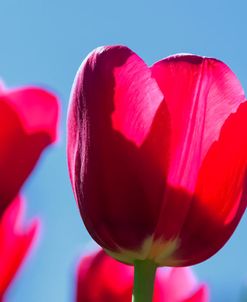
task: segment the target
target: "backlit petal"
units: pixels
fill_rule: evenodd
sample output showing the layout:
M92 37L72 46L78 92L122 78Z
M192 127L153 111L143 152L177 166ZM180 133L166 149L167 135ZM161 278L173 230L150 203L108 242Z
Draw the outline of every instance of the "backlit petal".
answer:
M150 70L142 60L128 48L119 46L97 49L86 58L78 72L72 92L68 118L68 156L71 181L86 226L95 240L105 248L115 249L119 246L122 247L139 246L147 236L151 235L155 226L165 182L164 175L165 156L157 156L160 151L160 145L166 141L166 136L162 136L154 121L156 118L161 119L165 113L162 107L163 96L156 82L151 76ZM150 132L154 133L150 140Z
M193 55L175 55L156 63L152 68L153 75L157 81L164 95L170 119L169 166L167 176L167 188L164 197L162 209L155 233L156 238L164 237L167 241L176 238L184 224L190 210L199 172L204 159L212 144L219 139L222 126L231 113L236 112L239 106L245 99L242 88L236 77L228 67L223 63L215 59L206 58ZM218 154L226 157L227 151L232 145L230 138ZM214 168L212 164L209 169L211 174L214 175ZM211 179L211 183L208 187L214 188ZM176 221L174 224L174 217L176 217ZM242 131L238 127L237 131ZM235 182L233 179L233 187Z

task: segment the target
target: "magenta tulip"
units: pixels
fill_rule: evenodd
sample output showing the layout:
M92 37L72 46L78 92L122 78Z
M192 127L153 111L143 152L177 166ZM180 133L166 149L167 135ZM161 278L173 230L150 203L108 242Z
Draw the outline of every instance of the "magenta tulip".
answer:
M138 260L150 260L158 266L186 266L201 262L216 253L227 241L235 229L246 207L246 193L243 188L246 180L247 154L247 105L242 87L233 72L223 63L215 59L186 54L171 56L156 63L150 68L132 50L122 46L111 46L95 49L83 62L77 74L72 91L68 115L68 159L70 176L74 193L84 222L90 234L109 254L126 263L134 263Z
M39 88L31 87L9 90L0 83L0 172L0 301L2 302L8 288L26 257L30 249L34 245L40 224L39 220L35 220L24 228L22 220L24 201L18 195L19 191L36 164L43 150L56 139L59 110L59 106L57 98L52 94L45 90Z

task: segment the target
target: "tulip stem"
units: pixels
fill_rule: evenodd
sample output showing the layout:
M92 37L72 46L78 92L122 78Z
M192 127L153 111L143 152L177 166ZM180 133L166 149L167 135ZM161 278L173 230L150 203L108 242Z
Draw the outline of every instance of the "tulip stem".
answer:
M157 265L153 262L149 260L136 260L134 263L134 285L132 298L132 302L152 302L153 293L155 276Z

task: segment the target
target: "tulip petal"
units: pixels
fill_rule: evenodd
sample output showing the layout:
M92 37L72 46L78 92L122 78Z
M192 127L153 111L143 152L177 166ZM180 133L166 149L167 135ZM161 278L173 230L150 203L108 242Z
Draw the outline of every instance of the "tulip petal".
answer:
M205 285L199 284L191 269L187 267L186 268L178 267L169 269L159 268L157 272L156 283L156 289L160 288L159 289L159 299L156 301L179 302L177 301L184 302L207 302L209 299L208 287Z
M170 295L168 300L175 301L179 301L187 297L196 286L197 285L197 281L191 270L188 268L172 268L169 273L166 283L166 295Z
M158 118L166 123L166 119L161 118L166 114L162 95L155 80L151 76L151 72L144 62L128 48L119 46L98 48L86 58L78 72L72 92L68 118L68 157L71 181L85 224L94 239L102 246L107 249L116 250L119 246L123 248L139 247L147 237L152 235L156 222L164 188L165 160L164 149L160 149L160 145L164 145L167 138L153 122ZM155 148L150 148L149 132L154 132L152 139L155 143ZM81 181L83 183L79 186L74 185ZM161 152L162 150L163 156L155 156Z
M58 115L58 103L55 96L41 89L31 87L15 90L2 90L0 93L0 118L1 122L0 133L0 185L0 214L11 200L15 197L23 183L26 179L34 167L41 153L46 146L53 142L56 138Z
M177 251L184 259L190 258L189 264L199 262L211 256L224 245L235 229L246 208L247 200L246 170L247 162L247 126L246 122L247 112L247 102L243 102L239 107L236 113L231 114L225 122L222 128L219 139L210 148L203 162L201 167L195 192L195 196L181 234L181 251Z
M8 104L17 112L24 129L26 133L31 134L38 132L42 133L47 137L47 141L50 143L55 141L57 137L57 130L58 112L59 108L58 107L57 98L52 94L43 89L31 87L25 88L10 90L6 93L6 97L8 100Z
M0 221L0 272L1 270L0 279L0 297L2 297L15 276L28 252L30 248L34 243L37 237L40 226L40 221L36 219L31 222L28 226L23 227L22 222L22 218L24 202L21 197L17 197L10 205L6 210L3 215Z
M87 257L83 258L78 267L77 278L77 296L76 301L79 302L100 302L131 301L132 292L133 274L133 267L125 265L117 261L106 255L104 251L101 250L100 252L91 255Z
M152 68L152 73L165 97L170 120L169 166L167 176L167 188L164 196L163 205L155 233L156 238L164 237L167 240L172 240L177 237L183 225L190 210L193 199L193 193L196 186L198 174L203 160L212 144L219 139L221 129L225 120L229 117L230 114L236 112L237 108L245 99L242 88L236 77L228 67L223 63L215 59L206 58L193 55L175 55L156 63ZM231 145L230 139L225 148L229 148ZM211 165L210 171L214 173ZM176 217L176 223L174 223L174 217Z
M189 192L193 192L195 186L199 168L203 159L212 143L218 139L222 125L226 119L231 113L236 111L241 102L245 100L244 92L238 80L231 70L222 62L215 59L206 58L193 55L175 55L156 63L152 68L152 73L158 83L160 88L164 95L171 121L170 156L169 174L167 180L170 186L181 187Z
M0 77L0 94L2 94L4 92L5 88L3 81L2 81Z
M183 302L208 302L209 300L209 296L208 289L206 285L202 285L192 296L183 300L180 301Z

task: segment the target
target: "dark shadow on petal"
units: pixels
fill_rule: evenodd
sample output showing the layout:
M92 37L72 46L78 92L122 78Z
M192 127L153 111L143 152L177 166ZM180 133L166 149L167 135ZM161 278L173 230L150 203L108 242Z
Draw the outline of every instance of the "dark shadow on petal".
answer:
M78 151L76 155L75 175L84 179L75 181L79 207L86 226L94 239L102 246L109 249L116 249L118 245L124 248L139 247L143 240L152 234L158 218L165 186L165 177L167 162L168 138L166 134L169 130L169 118L164 100L157 111L149 133L143 145L139 148L132 142L127 139L119 132L113 129L112 122L112 114L114 110L114 69L123 65L132 53L125 50L118 49L119 57L109 52L101 53L98 58L93 58L84 66L83 73L79 74L74 92L75 104L74 112L76 116L77 128L82 128L78 142ZM105 56L109 56L107 66L103 65L107 60ZM91 63L97 60L97 64Z

